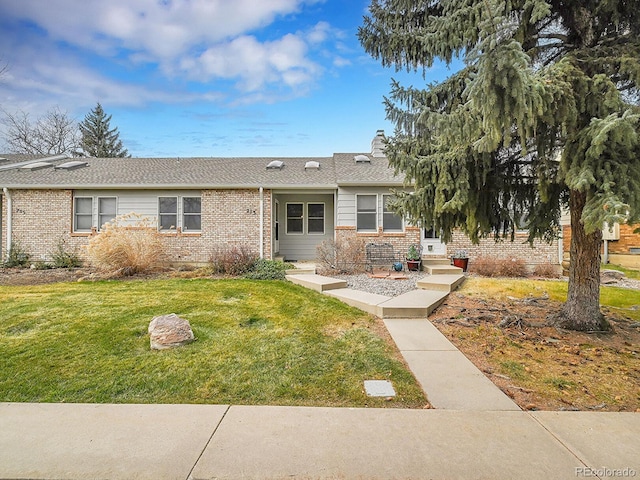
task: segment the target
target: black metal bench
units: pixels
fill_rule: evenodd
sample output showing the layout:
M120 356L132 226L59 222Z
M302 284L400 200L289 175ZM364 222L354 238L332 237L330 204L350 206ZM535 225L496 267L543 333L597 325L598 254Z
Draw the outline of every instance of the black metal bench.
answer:
M374 268L384 268L391 271L394 267L394 264L399 263L403 266L403 259L401 254L396 253L392 244L388 243L379 244L373 243L368 243L365 247L366 270L373 272Z

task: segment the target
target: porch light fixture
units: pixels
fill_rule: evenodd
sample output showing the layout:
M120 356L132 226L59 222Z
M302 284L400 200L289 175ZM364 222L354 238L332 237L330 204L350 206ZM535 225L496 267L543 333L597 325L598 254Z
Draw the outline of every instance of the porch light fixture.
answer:
M267 165L266 169L269 170L281 170L284 166L284 162L280 160L273 160Z

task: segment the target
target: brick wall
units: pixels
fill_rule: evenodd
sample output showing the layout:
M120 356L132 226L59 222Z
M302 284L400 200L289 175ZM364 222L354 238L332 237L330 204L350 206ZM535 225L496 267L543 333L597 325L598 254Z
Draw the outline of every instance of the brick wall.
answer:
M454 232L452 240L447 245L448 256L454 254L456 250L466 250L470 259L476 258L481 256L505 259L522 259L528 264L533 265L547 263L558 264L560 263L557 240L550 244L539 240L534 241L533 249L527 241L528 233L517 233L513 242L508 239L496 243L493 238L489 238L481 239L478 245L474 245L467 236L460 231Z
M640 260L640 255L636 254L631 254L630 248L640 248L640 234L634 233L634 230L640 226L640 225L634 225L620 224L620 236L619 240L612 240L608 241L608 250L610 255L616 255L619 260L614 262L614 258L610 258L611 263L632 264L637 265ZM569 225L563 225L563 251L567 256L570 252L571 230ZM626 259L622 256L631 256L638 255L639 260ZM601 252L604 253L604 245Z
M171 233L163 235L171 262L206 263L215 248L219 246L246 245L256 253L259 252L260 201L259 190L202 190L202 233ZM11 190L13 204L12 239L18 242L34 261L41 260L48 260L60 241L64 242L66 250L77 248L82 252L82 247L88 243L89 235L83 234L72 234L72 201L73 195L71 190ZM264 193L264 235L263 244L265 257L270 259L271 245L271 191L267 189ZM2 206L2 253L6 255L5 249L7 230L7 200L3 197Z
M360 239L365 243L389 243L393 245L395 251L404 255L411 244L420 244L420 228L406 226L404 233L383 233L381 226L377 233L357 233L355 226L340 226L336 228L336 242L351 237L355 237Z

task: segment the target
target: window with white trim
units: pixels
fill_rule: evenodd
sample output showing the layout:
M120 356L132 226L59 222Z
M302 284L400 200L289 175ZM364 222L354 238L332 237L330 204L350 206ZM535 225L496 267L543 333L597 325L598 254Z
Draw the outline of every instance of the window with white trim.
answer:
M324 235L325 231L325 203L307 203L307 234L313 234Z
M98 226L100 230L104 224L111 221L116 217L117 213L117 197L98 197Z
M93 225L93 197L74 197L74 213L73 232L90 232Z
M165 230L176 229L178 226L178 197L158 197L158 226L159 230Z
M286 234L304 234L304 221L303 217L304 213L304 203L286 203Z
M357 232L373 232L377 231L377 195L356 195L356 202L357 212L356 216Z
M201 197L183 197L182 202L183 209L182 214L182 230L187 232L190 231L201 231Z
M383 232L403 232L403 217L389 209L389 203L394 199L394 195L383 195Z

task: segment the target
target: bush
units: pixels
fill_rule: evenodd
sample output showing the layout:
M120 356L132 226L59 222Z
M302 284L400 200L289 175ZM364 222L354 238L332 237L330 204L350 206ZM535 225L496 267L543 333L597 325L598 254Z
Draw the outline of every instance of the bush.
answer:
M347 273L345 274L359 273L364 271L364 250L365 252L364 240L354 237L349 237L338 241L328 240L323 241L317 248L317 260L320 265L321 270L333 273Z
M211 269L214 274L220 274L236 276L242 275L252 270L259 256L255 253L246 245L240 246L220 246L216 247L210 257L209 262Z
M66 251L65 246L64 240L60 240L57 245L56 250L50 254L52 260L51 264L53 268L74 268L82 266L82 261L76 249L72 251Z
M87 255L91 264L104 273L113 276L125 276L149 272L157 269L166 258L165 250L161 235L154 224L136 214L130 214L117 217L112 221L105 224L100 232L90 238L87 248Z
M285 280L285 271L293 266L290 264L278 261L262 259L258 259L254 264L252 270L245 274L245 278L256 280Z
M2 264L2 266L8 268L21 267L25 267L29 264L30 256L17 241L11 242L11 245L7 257Z
M533 275L545 278L560 278L560 268L558 265L554 265L550 263L545 263L543 264L538 264L534 269Z
M470 262L470 270L474 273L488 277L523 277L527 276L526 263L521 259L502 259L491 257L479 257Z

